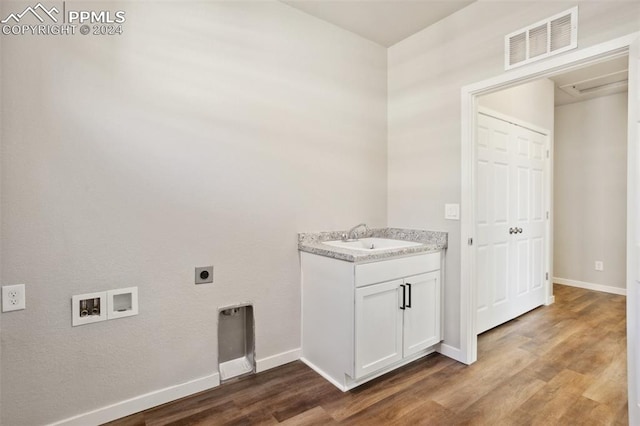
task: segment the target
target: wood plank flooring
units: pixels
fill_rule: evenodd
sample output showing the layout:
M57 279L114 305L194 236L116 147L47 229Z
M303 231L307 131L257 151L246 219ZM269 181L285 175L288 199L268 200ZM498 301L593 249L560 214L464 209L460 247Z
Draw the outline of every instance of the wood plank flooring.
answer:
M109 423L110 426L212 425L416 425L627 425L626 330L625 297L559 285L554 285L556 304L537 309L481 335L478 342L479 361L469 367L437 354L431 355L346 393L341 392L299 361L228 383L216 388Z

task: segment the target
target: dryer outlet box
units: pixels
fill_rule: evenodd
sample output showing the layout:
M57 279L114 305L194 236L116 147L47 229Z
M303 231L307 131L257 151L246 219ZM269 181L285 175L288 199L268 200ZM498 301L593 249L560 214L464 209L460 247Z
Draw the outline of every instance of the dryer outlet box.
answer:
M195 267L195 284L202 284L213 283L213 266L208 266L204 267Z

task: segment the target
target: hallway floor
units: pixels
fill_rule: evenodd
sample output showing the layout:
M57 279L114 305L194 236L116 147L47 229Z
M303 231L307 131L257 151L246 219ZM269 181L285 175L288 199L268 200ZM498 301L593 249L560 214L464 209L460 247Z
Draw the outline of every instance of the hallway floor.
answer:
M554 284L555 304L537 309L481 335L479 339L478 361L469 367L437 354L433 354L346 393L341 392L299 361L228 383L216 388L109 423L113 426L168 425L328 425L332 424L385 425L445 425L466 424L489 425L627 425L626 330L626 297Z

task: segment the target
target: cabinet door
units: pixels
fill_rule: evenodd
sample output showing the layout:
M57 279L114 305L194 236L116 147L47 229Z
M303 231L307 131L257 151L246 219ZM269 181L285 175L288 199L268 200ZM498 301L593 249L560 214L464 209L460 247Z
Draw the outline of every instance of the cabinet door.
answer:
M415 276L404 279L407 295L407 306L404 312L404 343L403 350L406 357L440 342L440 304L440 270Z
M403 321L401 308L402 302L401 284L403 280L395 280L374 285L357 288L355 302L355 378L360 378L376 371L402 359L402 325Z

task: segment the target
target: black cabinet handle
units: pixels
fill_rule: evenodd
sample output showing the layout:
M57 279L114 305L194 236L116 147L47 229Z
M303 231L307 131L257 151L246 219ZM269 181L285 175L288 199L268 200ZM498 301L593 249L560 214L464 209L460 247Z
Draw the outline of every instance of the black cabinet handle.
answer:
M406 305L407 308L411 308L411 302L412 288L410 283L407 283L406 285L408 289L408 302Z
M402 306L400 306L400 309L405 310L406 302L406 298L405 285L400 285L402 288Z

